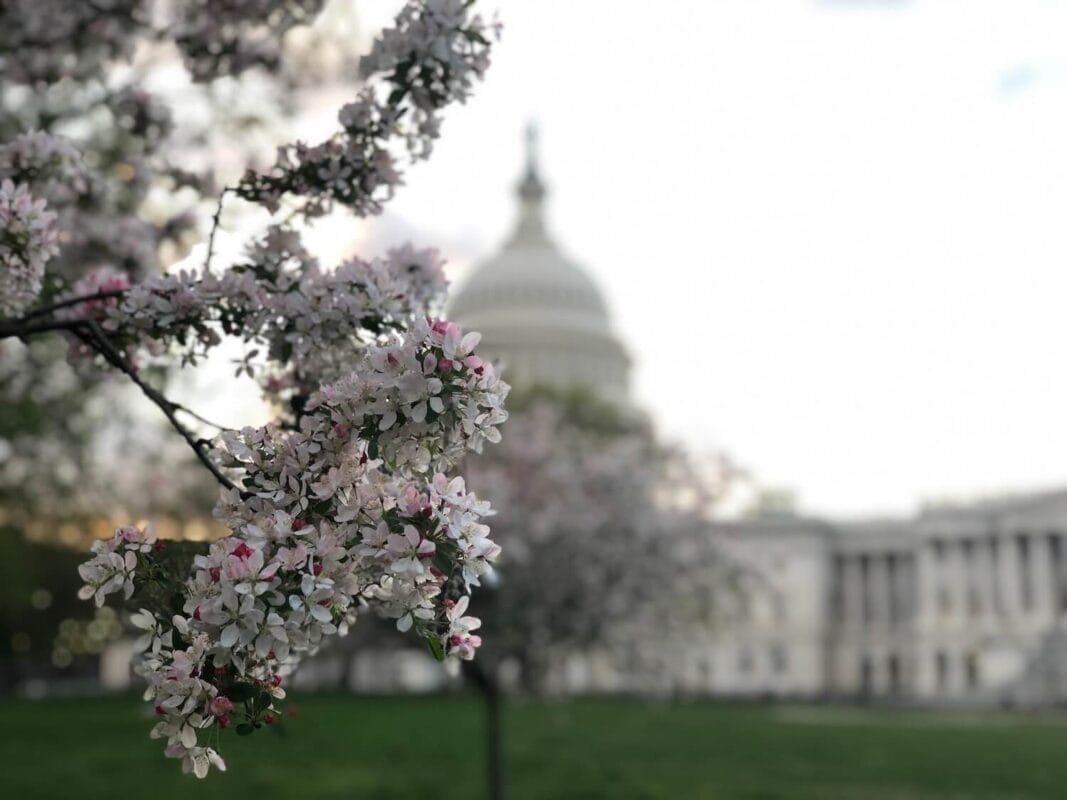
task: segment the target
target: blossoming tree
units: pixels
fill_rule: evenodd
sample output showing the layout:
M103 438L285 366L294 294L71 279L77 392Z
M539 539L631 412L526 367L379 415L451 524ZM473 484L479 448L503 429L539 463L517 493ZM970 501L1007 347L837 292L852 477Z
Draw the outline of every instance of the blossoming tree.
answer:
M79 232L49 182L71 185L85 174L76 146L55 136L29 131L0 146L0 337L66 336L72 357L126 377L155 405L222 487L214 513L232 532L184 564L149 528L122 527L81 567L82 597L101 604L113 595L138 609L131 621L141 629L146 696L159 718L151 734L166 741L166 754L200 777L225 764L213 744L222 728L246 735L274 722L283 676L328 636L343 634L363 608L373 608L423 639L437 658L471 659L479 645L478 619L466 614L470 592L500 553L483 520L491 511L454 473L458 459L498 438L507 386L475 351L479 336L433 316L446 287L437 252L404 247L374 259L353 258L330 270L319 266L288 221L314 218L341 206L359 217L378 212L400 180L400 156L427 157L448 104L465 99L486 68L494 29L460 0L410 0L360 63L362 90L340 113L338 133L318 145L285 144L269 172L250 171L221 194L287 213L251 243L245 256L222 271L211 262L217 213L202 268L137 280L114 268L59 275L50 269ZM195 78L238 71L275 58L277 36L317 11L317 0L242 0L173 4L174 19L152 19L153 3L114 0L77 4L18 2L22 25L0 28L4 51L17 54L28 81L44 84L122 57L137 37L171 36ZM258 380L277 417L267 426L224 431L212 441L200 438L186 425L191 411L169 399L145 377L145 366L162 362L194 367L227 339L245 346L244 369ZM61 42L81 36L89 42L85 64L64 62ZM50 29L46 14L53 5L64 25Z
M501 446L466 465L466 478L491 492L502 508L494 521L494 536L506 549L498 567L499 581L482 608L488 642L483 658L490 667L508 660L518 666L523 689L530 692L570 688L559 683L567 662L577 657L598 668L604 683L579 686L640 691L671 689L679 680L679 666L713 629L737 569L713 533L706 516L732 480L728 467L702 473L685 453L657 442L645 423L600 400L581 393L562 394L534 388L515 397L506 439ZM544 575L553 575L552 587L544 587Z

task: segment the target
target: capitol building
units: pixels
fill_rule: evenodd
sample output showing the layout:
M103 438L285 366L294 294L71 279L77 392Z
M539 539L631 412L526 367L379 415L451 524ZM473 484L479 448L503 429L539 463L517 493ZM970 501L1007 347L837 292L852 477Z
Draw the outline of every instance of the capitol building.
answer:
M755 697L860 698L935 703L998 704L1041 704L1067 700L1067 490L927 510L913 517L865 522L840 522L781 514L708 522L708 530L746 577L740 591L731 590L719 622L670 658L671 688L684 692ZM518 212L515 228L498 254L476 270L454 299L449 316L483 334L482 348L502 366L505 378L514 384L588 388L609 399L626 399L631 361L613 333L605 300L590 277L563 254L550 236L545 221L546 187L540 175L534 130L528 131L525 169L517 188ZM575 692L632 688L620 672L583 670L572 676L567 687Z

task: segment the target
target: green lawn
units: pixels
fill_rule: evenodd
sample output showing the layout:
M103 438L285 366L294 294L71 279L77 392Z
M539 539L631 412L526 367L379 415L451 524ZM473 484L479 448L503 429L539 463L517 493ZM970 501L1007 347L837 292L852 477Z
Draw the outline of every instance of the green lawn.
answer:
M655 703L626 700L512 701L505 713L512 800L527 798L800 798L876 800L896 798L1067 798L1067 717L874 711L827 708ZM46 701L0 700L0 798L215 798L269 800L273 798L479 798L484 793L480 705L471 697L371 698L316 696L296 699L300 713L278 733L267 730L245 740L229 735L222 744L230 771L198 783L161 755L159 743L146 738L150 721L133 698Z

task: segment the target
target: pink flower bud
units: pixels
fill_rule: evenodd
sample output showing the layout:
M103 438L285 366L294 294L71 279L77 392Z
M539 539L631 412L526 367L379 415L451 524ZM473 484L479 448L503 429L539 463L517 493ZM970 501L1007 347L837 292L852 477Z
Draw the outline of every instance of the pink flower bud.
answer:
M224 717L235 708L233 702L228 698L220 694L211 700L208 707L209 713L217 717Z

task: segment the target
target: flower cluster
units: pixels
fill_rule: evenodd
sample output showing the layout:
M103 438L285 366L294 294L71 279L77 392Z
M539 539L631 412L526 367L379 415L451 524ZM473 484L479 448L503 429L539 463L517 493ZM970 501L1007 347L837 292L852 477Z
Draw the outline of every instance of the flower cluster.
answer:
M55 228L62 233L63 247L54 273L79 275L86 269L110 263L133 275L145 275L156 266L159 240L166 231L129 212L127 205L147 192L151 172L143 155L128 152L115 170L89 169L75 143L68 138L41 131L30 131L0 145L0 178L26 184L35 195L44 199L56 216ZM135 131L157 138L163 136L168 120L147 95L123 89L111 97L114 112L131 133ZM144 148L149 146L147 140L138 139Z
M110 61L131 55L136 41L135 34L145 32L147 4L142 0L108 0L104 2L70 2L66 0L11 0L0 5L0 55L5 76L16 82L32 85L57 82L63 79L81 80L99 76Z
M66 0L12 0L0 6L0 53L4 54L3 70L18 82L30 85L58 82L63 79L82 80L100 76L111 62L131 55L139 38L157 36L164 31L175 42L194 81L207 81L226 75L237 75L254 66L274 67L279 60L281 38L290 28L311 21L321 8L324 0L186 0L176 3L151 3L144 0L107 0L103 2L70 2Z
M228 335L238 337L249 346L246 370L261 377L265 391L276 401L298 394L310 395L321 382L336 380L350 373L354 357L380 332L409 328L426 310L440 306L447 286L441 256L433 249L418 250L409 245L391 250L384 258L365 260L354 257L332 270L322 270L292 229L275 225L250 248L247 260L222 273L183 272L155 277L129 287L121 300L91 301L70 307L65 317L95 319L130 356L180 351L184 363L194 364ZM70 293L71 297L90 296L105 290L125 289L124 276L100 269L76 284Z
M462 102L468 97L474 80L481 77L489 64L490 37L495 27L470 12L470 3L463 0L420 0L406 4L390 29L384 32L360 63L360 74L368 82L357 98L339 111L340 132L314 147L300 142L280 148L274 168L267 174L247 173L237 187L238 195L277 210L283 195L290 194L306 197L303 213L312 216L327 212L336 201L362 216L377 214L402 178L389 140L402 139L412 159L427 158L440 129L440 109L453 102Z
M0 145L0 176L17 182L30 184L55 207L75 202L87 193L91 178L84 165L81 154L71 139L38 131L30 131Z
M437 657L474 658L478 619L465 615L469 592L501 552L481 520L491 512L488 504L466 490L463 478L423 474L430 463L441 470L453 467L458 455L500 438L495 426L507 417L501 406L508 388L471 349L477 337L463 337L453 324L437 322L417 325L405 340L367 350L363 371L373 376L376 398L328 385L314 398L296 432L269 426L222 434L219 445L224 465L241 472L240 490L224 491L214 513L234 532L194 560L194 574L181 588L182 603L164 612L141 609L133 621L147 632L140 643L149 652L140 669L149 684L147 696L163 719L152 732L167 739L167 753L201 776L222 758L200 743L203 730L238 720L237 733L249 733L273 719L281 678L329 635L345 633L361 607L371 607L396 620L399 631L416 630ZM123 527L110 541L95 544L93 558L81 567L84 598L94 597L99 605L110 592L132 596L138 584L158 578L152 532ZM414 373L394 362L394 354L419 360L423 367ZM449 583L463 593L458 602L446 594ZM407 452L426 453L424 458L409 458Z
M172 24L172 34L182 53L186 66L194 80L205 81L221 75L238 75L253 66L275 66L279 60L281 37L290 28L311 21L321 9L324 0L196 0L185 0L175 6L176 18Z
M102 606L108 594L122 591L127 601L134 593L134 575L139 563L139 557L158 549L160 543L151 527L140 529L134 526L118 528L111 540L98 540L92 545L93 558L79 567L79 573L85 583L79 592L79 598L84 600L93 599L97 607Z
M322 405L329 407L334 424L356 431L370 443L372 455L381 454L391 466L421 473L456 462L467 448L480 453L482 441L499 442L497 426L507 418L502 406L507 387L498 378L492 365L472 352L481 337L476 332L464 336L456 324L440 320L419 320L407 334L393 337L388 343L368 348L365 367L332 385L326 385L309 403L310 410Z
M0 184L0 315L16 315L26 308L40 294L46 262L58 252L58 238L55 226L56 214L46 209L46 200L33 198L25 184L16 185L6 178Z

